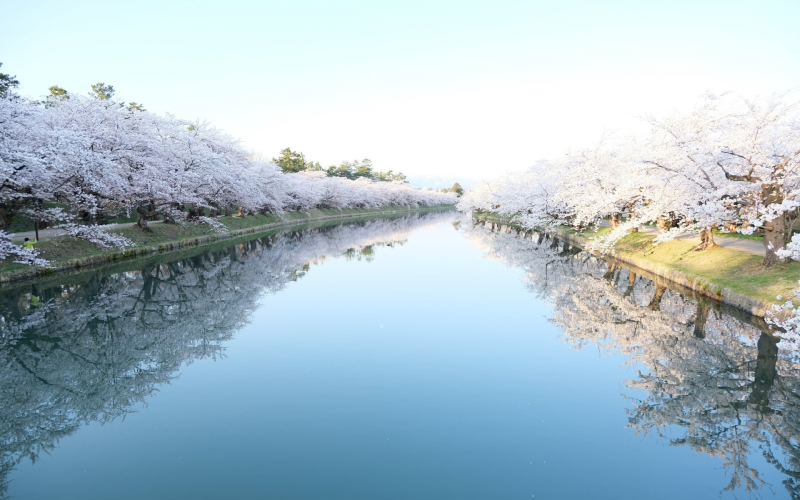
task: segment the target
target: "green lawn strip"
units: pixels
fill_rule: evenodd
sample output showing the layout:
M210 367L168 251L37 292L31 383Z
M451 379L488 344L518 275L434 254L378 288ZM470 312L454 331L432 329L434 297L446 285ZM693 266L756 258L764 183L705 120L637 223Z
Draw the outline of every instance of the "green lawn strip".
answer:
M779 303L776 297L782 295L784 301L794 297L792 291L797 288L800 277L800 262L776 265L771 268L762 268L763 257L732 249L719 247L700 252L694 250L697 244L681 240L676 240L652 246L653 236L642 233L630 233L616 245L616 253L626 253L648 261L685 273L697 281L707 282L712 292L716 293L721 288L728 288L740 294L771 303Z
M751 235L744 234L740 233L728 233L720 231L712 231L715 236L729 237L741 239L754 240L758 241L763 242L763 236Z
M282 222L295 222L299 224L324 217L337 218L345 218L349 221L358 216L371 217L401 213L410 210L402 205L377 209L312 210L308 212L286 212L280 215L270 214L260 214L242 217L222 217L218 219L230 231L239 231ZM169 224L162 223L149 225L151 232L145 232L136 226L111 230L130 239L133 243L132 249L178 243L182 241L219 234L207 225L199 224ZM77 259L82 259L98 255L111 254L120 251L116 249L103 249L87 241L68 236L62 236L41 241L35 246L40 256L55 264ZM0 273L25 269L29 267L6 260L0 264ZM414 208L413 213L452 209L452 205Z
M694 251L696 243L678 239L653 246L653 235L639 232L629 234L616 245L615 250L617 254L628 254L665 267L685 273L693 281L706 283L711 293L717 293L723 288L727 288L737 293L769 303L777 304L792 299L798 303L792 291L797 289L800 278L800 261L776 265L771 268L765 268L761 265L764 257L733 249L717 247L701 252ZM610 227L599 227L596 233L592 227L581 233L569 227L559 227L559 232L590 239L611 231ZM475 213L478 219L488 218L506 222L512 225L510 217L489 213ZM754 236L720 233L721 235L763 240L763 238ZM776 299L780 295L782 300Z
M284 226L247 234L234 238L215 241L204 245L188 247L165 253L158 253L150 254L134 259L111 262L97 266L83 267L0 284L0 288L5 293L10 290L23 289L30 286L32 282L42 288L60 285L65 283L74 284L84 283L99 274L104 276L129 271L137 271L149 265L154 265L186 259L208 252L214 252L259 238L280 234L286 232L299 231L338 225L344 221L338 219L306 221L301 221L294 225ZM375 214L366 214L360 217L347 218L346 223L358 223L375 219ZM379 217L389 219L403 216L402 213L390 213ZM15 264L16 268L22 268L29 267ZM423 212L433 210L425 208Z
M606 226L593 226L586 229L582 231L578 231L573 228L566 226L558 226L559 231L568 234L574 235L585 238L592 238L600 236L612 230L611 228Z

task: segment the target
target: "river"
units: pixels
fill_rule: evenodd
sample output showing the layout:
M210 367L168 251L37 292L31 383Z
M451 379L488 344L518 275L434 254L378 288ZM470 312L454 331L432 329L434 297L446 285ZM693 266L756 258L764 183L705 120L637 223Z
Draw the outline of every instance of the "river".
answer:
M800 498L800 365L796 354L784 351L760 319L696 298L549 237L473 221L453 212L284 229L258 237L2 289L0 341L0 497L23 499L236 499L584 498L603 499Z

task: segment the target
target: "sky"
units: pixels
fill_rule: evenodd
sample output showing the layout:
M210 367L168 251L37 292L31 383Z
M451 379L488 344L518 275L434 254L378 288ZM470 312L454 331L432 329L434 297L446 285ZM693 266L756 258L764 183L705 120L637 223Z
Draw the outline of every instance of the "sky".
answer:
M403 171L419 184L471 183L596 143L604 133L627 134L643 130L642 115L660 115L689 107L704 91L729 91L751 98L800 88L800 1L541 1L303 1L159 1L113 2L0 0L0 71L18 76L21 95L39 97L54 83L73 93L84 93L98 80L115 86L118 100L142 102L149 111L208 121L270 159L287 146L326 166L369 157L377 170Z

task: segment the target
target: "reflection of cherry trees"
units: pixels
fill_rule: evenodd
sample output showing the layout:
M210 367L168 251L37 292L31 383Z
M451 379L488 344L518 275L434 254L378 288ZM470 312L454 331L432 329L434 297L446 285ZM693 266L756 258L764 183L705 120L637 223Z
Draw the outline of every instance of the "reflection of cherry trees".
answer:
M53 449L59 439L76 431L80 425L93 421L108 422L133 411L138 402L146 405L147 398L161 385L173 379L182 365L203 358L223 357L225 344L249 318L263 292L277 292L306 273L311 265L332 256L373 257L373 246L403 242L411 231L451 216L440 213L370 221L318 229L291 230L177 261L149 264L141 270L111 275L99 273L77 284L70 284L39 290L36 286L4 292L0 299L0 478L0 498L7 487L6 478L22 458L36 459L39 454Z
M636 380L627 381L630 427L640 434L654 433L674 445L685 446L721 459L731 478L725 490L757 491L764 483L757 471L747 458L758 451L785 476L784 484L792 498L800 498L800 364L793 350L784 353L763 320L732 310L720 311L715 305L688 297L659 282L643 278L630 269L602 259L543 234L481 223L468 227L460 226L472 241L484 249L489 257L523 269L529 289L554 306L551 321L562 330L566 342L577 348L593 344L602 352L620 352L628 357L627 363L642 367Z

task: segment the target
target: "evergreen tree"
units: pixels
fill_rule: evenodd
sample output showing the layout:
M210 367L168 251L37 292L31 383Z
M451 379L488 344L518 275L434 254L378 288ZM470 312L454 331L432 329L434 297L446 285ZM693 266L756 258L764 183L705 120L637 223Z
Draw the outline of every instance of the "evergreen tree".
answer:
M464 190L461 185L457 182L455 182L452 187L447 191L455 193L460 197L464 194Z
M67 90L56 85L49 87L50 94L47 99L55 99L60 100L69 99L69 95Z
M9 92L14 88L18 87L19 82L16 77L8 74L0 73L0 98L6 98ZM0 63L0 67L2 67L2 63Z
M99 100L110 100L113 96L115 92L113 85L107 85L103 82L99 82L92 85L89 95Z
M281 150L281 155L277 158L272 158L272 163L278 165L284 173L294 173L304 171L307 169L307 164L304 156L302 152L295 152L288 148Z

